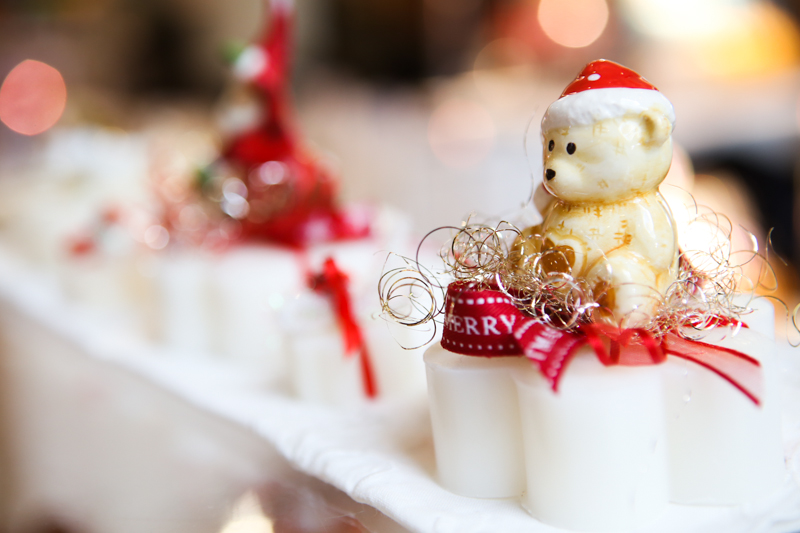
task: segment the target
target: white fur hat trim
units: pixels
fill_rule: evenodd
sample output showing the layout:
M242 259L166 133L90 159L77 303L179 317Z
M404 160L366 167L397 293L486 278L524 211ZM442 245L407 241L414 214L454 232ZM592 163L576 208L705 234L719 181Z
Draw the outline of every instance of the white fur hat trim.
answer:
M542 120L542 131L578 125L590 125L605 119L616 118L632 115L637 115L649 109L657 109L666 115L674 127L675 120L674 108L670 102L660 91L648 89L634 88L597 88L570 94L559 99L550 105Z

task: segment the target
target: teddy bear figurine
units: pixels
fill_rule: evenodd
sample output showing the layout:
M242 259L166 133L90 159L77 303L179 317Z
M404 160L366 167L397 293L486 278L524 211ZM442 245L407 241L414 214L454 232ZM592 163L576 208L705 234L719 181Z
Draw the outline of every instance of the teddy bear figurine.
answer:
M567 274L583 284L598 305L591 318L624 327L637 327L647 323L656 313L665 293L676 278L678 262L677 234L670 210L658 189L671 165L674 111L670 102L652 85L632 70L608 60L590 62L546 112L542 122L544 176L543 187L550 197L541 226L526 229L513 247L523 265L536 254L541 254L537 266L544 275Z

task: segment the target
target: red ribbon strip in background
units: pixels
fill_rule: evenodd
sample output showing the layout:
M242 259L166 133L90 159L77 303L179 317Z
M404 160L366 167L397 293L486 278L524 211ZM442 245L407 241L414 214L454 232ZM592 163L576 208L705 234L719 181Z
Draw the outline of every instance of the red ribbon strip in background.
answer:
M347 275L339 269L333 258L328 257L324 263L321 273L309 277L309 283L313 290L329 297L340 328L342 332L346 358L358 353L361 370L364 391L368 398L375 398L378 394L375 376L367 346L361 329L353 314Z
M590 324L582 326L577 332L559 330L521 312L507 295L495 289L476 289L469 284L456 282L448 286L442 346L447 350L464 355L488 357L524 355L533 363L555 391L571 358L586 344L590 346L602 364L630 366L661 364L669 356L679 357L696 363L715 373L730 383L759 406L763 389L759 361L738 351L684 338L673 331L659 339L645 330L636 328L622 329L603 324ZM720 317L719 324L724 325L734 323L725 317Z

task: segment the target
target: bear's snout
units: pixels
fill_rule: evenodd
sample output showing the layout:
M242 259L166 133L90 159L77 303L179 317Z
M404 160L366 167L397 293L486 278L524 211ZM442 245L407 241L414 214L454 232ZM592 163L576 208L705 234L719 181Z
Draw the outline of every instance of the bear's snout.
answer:
M545 174L545 176L547 180L551 180L555 177L556 173L556 171L552 169L546 169Z

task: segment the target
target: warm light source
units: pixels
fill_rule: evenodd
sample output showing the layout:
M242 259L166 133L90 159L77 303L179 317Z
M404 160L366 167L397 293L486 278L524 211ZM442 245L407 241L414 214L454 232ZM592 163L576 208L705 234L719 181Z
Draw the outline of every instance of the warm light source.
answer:
M263 512L258 499L257 495L252 492L247 491L235 504L230 518L223 527L220 533L273 533L273 523Z
M544 32L550 39L560 45L571 48L580 48L592 44L603 32L607 24L609 16L609 10L606 0L541 0L538 9L538 21Z
M36 135L49 129L59 120L65 108L67 95L65 82L59 71L44 63L33 60L24 60L8 73L0 89L0 120L13 131L26 135Z
M759 279L769 284L765 276L773 274L771 269L764 270L764 264L754 258L754 251L759 248L754 239L764 243L765 234L752 214L757 212L742 183L732 176L695 175L688 154L675 144L672 166L660 190L671 210L677 231L680 249L685 253L685 257L696 270L710 273L719 272L722 267L734 270L743 277L739 278L745 293L749 284ZM725 213L724 217L716 213Z
M795 68L800 58L800 35L796 22L774 2L751 0L618 0L617 7L634 29L669 46L670 55L677 53L686 58L679 61L681 73L690 72L693 68L704 74L710 74L734 79L738 82L743 76L758 76Z

